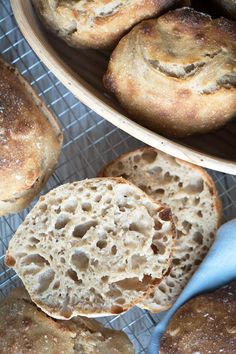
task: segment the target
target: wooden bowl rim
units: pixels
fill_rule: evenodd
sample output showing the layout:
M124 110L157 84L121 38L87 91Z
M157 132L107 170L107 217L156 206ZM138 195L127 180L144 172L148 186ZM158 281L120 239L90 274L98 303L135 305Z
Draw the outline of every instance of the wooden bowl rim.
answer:
M84 104L108 121L137 139L168 154L191 163L214 170L231 174L236 175L236 162L207 154L173 141L158 134L138 124L108 105L108 99L106 104L105 98L100 98L96 95L97 91L93 88L69 67L52 47L43 34L41 30L36 24L34 11L30 0L10 0L14 16L22 33L29 44L36 54L49 69L63 84L71 92Z

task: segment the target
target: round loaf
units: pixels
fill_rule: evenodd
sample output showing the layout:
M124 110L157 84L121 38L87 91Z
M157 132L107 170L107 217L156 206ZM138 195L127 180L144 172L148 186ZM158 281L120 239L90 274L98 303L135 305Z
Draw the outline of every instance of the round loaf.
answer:
M236 325L235 321L236 315L236 280L230 284L214 292L196 297L181 307L172 318L161 341L161 345L160 354L188 354L199 353L203 354L216 353L224 353L231 354L235 353L236 343Z
M111 57L107 71L104 77L104 86L116 96L119 101L130 113L137 122L158 132L171 136L182 137L197 133L205 133L218 128L222 126L234 116L236 111L236 23L223 18L213 20L210 16L197 12L189 8L184 8L171 11L157 19L144 21L133 28L118 44Z
M62 133L58 124L54 117L49 111L46 106L37 96L31 87L16 69L0 60L0 216L10 213L17 212L26 207L39 192L52 173L56 165L61 148L62 142Z
M22 354L81 354L102 354L106 353L113 354L134 354L134 349L126 334L121 331L113 330L105 328L95 320L78 317L72 320L66 321L56 321L47 316L32 303L27 293L24 289L14 289L8 298L0 301L0 315L1 353Z
M45 312L55 318L65 319L80 315L85 315L90 317L115 314L125 311L145 297L154 290L155 284L160 282L170 267L173 244L175 232L170 209L155 202L137 187L121 178L97 178L60 186L42 197L28 215L11 240L5 259L6 264L14 269L21 278L33 301Z
M107 48L115 45L125 32L126 32L135 24L146 18L153 17L175 5L186 2L182 0L100 0L95 0L91 1L85 0L80 1L56 0L33 0L34 5L39 15L50 30L54 32L63 39L70 45L78 48L83 47L100 48Z

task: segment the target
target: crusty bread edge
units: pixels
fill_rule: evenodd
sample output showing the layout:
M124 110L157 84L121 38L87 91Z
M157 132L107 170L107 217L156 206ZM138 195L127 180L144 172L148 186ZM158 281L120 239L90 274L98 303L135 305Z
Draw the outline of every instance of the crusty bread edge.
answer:
M35 307L35 309L38 309L38 316L44 321L48 322L48 325L55 330L57 330L70 335L72 340L76 341L76 333L79 326L76 321L74 322L68 321L58 322L54 319L48 316L43 312L31 301L30 297L25 288L21 287L17 287L12 290L11 291L8 297L1 300L1 305L7 305L16 301L22 301L26 303ZM119 337L121 340L126 342L126 345L130 345L130 352L131 354L132 343L129 339L128 335L124 332L120 330L112 329L104 327L102 323L92 319L93 318L80 317L79 319L86 328L92 333L101 333L106 339L111 338Z
M8 215L6 214L10 213L14 213L19 212L25 208L34 198L40 191L46 183L56 167L59 156L62 148L63 140L63 133L57 120L47 107L43 100L41 100L26 79L22 76L17 68L6 62L0 57L0 61L1 65L5 66L8 70L12 72L24 87L25 91L30 95L34 104L39 110L46 119L52 128L52 130L58 143L57 161L51 161L44 172L31 188L18 194L18 195L7 201L1 200L0 198L0 216Z
M44 101L40 98L39 97L29 83L20 73L18 69L14 66L6 62L0 57L0 61L2 65L3 65L15 74L15 75L23 85L25 88L26 92L28 92L32 97L34 103L38 108L47 120L52 127L55 133L55 138L56 136L61 145L63 141L63 134L59 124L56 118L55 117L47 107Z
M69 32L66 34L59 34L60 26L57 21L48 20L45 16L45 10L40 9L41 2L38 6L38 0L32 0L32 4L38 18L47 31L53 34L59 38L63 41L69 46L76 49L82 49L105 50L114 50L117 45L122 38L137 25L144 20L147 20L152 18L161 16L168 11L183 7L190 6L191 4L191 0L171 0L161 3L156 2L158 6L159 4L159 9L156 8L153 15L147 16L146 18L140 19L138 21L127 27L124 25L123 27L118 25L118 32L111 32L108 37L107 32L104 39L103 33L100 33L99 40L95 41L91 37L90 40L91 41L85 40L83 44L79 38L78 29L75 30L76 37ZM52 13L54 10L51 5L47 4L47 8L46 13L48 12ZM117 14L112 15L118 17L118 19L122 19L123 15ZM155 0L154 5L155 7Z
M222 204L220 199L214 182L212 178L207 172L206 170L201 167L191 163L178 158L172 156L180 165L184 165L190 169L192 169L196 171L201 175L203 179L207 184L212 195L213 200L215 208L217 212L217 216L218 221L217 226L220 227L220 226L223 222L224 218L223 217L223 213ZM136 153L141 153L147 149L167 154L155 148L148 146L143 146L139 148L132 150L121 155L110 162L104 167L101 169L97 175L99 177L109 177L104 175L107 168L108 168L115 163L122 161L123 158Z

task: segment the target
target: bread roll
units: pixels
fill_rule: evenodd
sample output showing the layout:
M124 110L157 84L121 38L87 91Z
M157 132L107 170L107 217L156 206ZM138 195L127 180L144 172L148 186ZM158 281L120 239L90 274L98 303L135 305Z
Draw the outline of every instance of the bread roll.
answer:
M0 60L0 216L19 211L26 207L39 192L52 173L56 165L61 148L62 142L62 133L58 124L54 117L49 111L46 106L37 96L31 87L15 68Z
M41 198L28 215L11 240L5 259L7 265L13 268L21 278L33 301L45 312L55 318L62 319L70 318L79 315L85 315L90 317L120 313L128 309L152 291L156 283L160 282L170 265L173 242L175 234L170 209L155 202L137 187L120 178L101 178L77 182L60 186Z
M70 45L78 48L85 47L100 49L114 46L122 36L126 32L135 24L144 19L155 16L173 6L188 2L185 0L97 0L92 1L86 0L81 1L57 0L33 0L34 5L41 18L50 30L54 32Z
M195 11L189 8L183 8L172 11L156 19L141 22L130 31L118 44L111 57L107 71L104 77L104 84L107 89L116 96L120 103L131 115L137 122L159 133L171 136L182 137L193 134L209 132L222 126L235 116L236 110L236 23L223 18L213 19L209 16Z
M235 321L236 315L236 281L214 292L196 297L185 304L178 310L171 320L161 341L161 347L160 354L188 354L199 353L204 354L215 353L232 354L236 352L236 325Z
M213 181L206 171L201 168L166 154L153 148L145 147L120 156L119 158L107 165L101 173L103 177L114 176L121 176L133 183L143 190L150 196L159 203L167 204L173 212L177 233L177 239L173 251L173 263L172 268L169 274L148 298L138 305L153 312L159 312L167 309L173 304L186 284L205 256L214 240L216 231L220 224L222 217L221 204Z
M36 307L31 301L27 293L22 289L17 289L12 292L8 298L0 302L0 322L1 344L0 353L13 354L103 354L107 353L112 354L133 354L134 350L127 336L124 332L104 328L101 324L94 320L78 317L72 320L66 321L56 321L47 316Z

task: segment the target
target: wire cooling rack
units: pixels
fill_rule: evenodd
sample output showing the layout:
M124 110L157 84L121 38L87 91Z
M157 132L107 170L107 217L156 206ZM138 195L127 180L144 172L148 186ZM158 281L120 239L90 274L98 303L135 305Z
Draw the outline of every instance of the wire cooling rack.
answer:
M8 0L0 0L0 53L6 61L15 65L21 73L31 84L34 89L58 118L63 129L64 135L64 144L59 163L55 172L48 182L41 194L63 183L95 176L100 169L108 162L125 152L140 146L143 144L110 124L84 105L79 102L43 64L31 49L18 28L13 16ZM133 308L125 314L101 319L105 325L112 328L125 330L134 345L137 354L146 353L152 330L160 319L162 315L153 315L146 311L137 308ZM10 289L20 284L19 280L16 275L11 269L7 269L4 264L4 256L9 241L16 229L22 222L34 203L21 213L0 218L0 297L4 297L9 293ZM225 220L229 220L236 216L236 176L227 175L220 173L209 171L216 183L224 209Z

